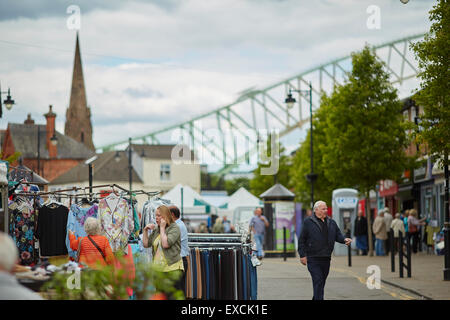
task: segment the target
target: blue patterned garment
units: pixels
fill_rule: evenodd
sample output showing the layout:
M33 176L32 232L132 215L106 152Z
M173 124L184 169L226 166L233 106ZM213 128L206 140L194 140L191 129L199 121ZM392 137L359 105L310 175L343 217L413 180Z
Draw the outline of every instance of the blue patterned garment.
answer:
M84 208L79 206L76 204L72 204L69 211L67 223L66 245L68 252L69 256L75 259L77 254L76 252L70 248L70 241L68 235L69 230L74 232L74 234L77 238L80 237L86 237L87 235L84 229L84 223L88 217L92 217L97 218L98 216L98 205L94 204L93 206Z
M28 266L34 264L35 260L34 247L35 215L32 203L26 199L22 199L21 203L14 202L10 202L8 206L9 212L9 234L16 244L19 254L19 264Z

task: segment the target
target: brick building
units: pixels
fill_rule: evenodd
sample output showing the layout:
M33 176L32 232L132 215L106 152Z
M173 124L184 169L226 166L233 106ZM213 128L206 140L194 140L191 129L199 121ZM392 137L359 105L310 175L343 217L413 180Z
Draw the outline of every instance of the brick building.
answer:
M47 121L45 125L36 124L29 114L23 124L13 123L9 123L4 136L4 142L2 146L3 158L6 158L13 154L17 151L21 153L21 160L23 164L46 179L50 181L74 167L84 160L96 154L84 145L68 136L62 134L55 130L55 121L56 115L52 110L50 105L49 110L45 115ZM51 137L56 137L57 141L56 145L52 144ZM19 163L13 163L14 167Z

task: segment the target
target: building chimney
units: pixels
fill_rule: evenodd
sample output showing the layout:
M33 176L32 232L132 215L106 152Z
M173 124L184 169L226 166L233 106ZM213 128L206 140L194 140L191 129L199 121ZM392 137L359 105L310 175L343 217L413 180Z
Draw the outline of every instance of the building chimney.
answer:
M24 124L31 125L35 124L35 121L31 118L31 114L29 113L27 116L27 118L24 122Z
M46 143L50 158L56 158L57 154L57 147L51 143L51 138L55 133L56 135L55 126L55 121L56 115L52 110L52 105L50 105L49 108L49 112L44 115L46 118Z

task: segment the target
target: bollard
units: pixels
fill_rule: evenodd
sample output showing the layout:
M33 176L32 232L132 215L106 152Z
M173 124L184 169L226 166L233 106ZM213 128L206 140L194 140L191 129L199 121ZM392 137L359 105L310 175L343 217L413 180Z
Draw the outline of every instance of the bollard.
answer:
M399 272L400 278L403 278L403 236L401 230L399 233Z
M407 259L407 266L408 264L407 271L407 275L410 279L411 277L411 249L410 238L410 234L407 234L407 247L406 245L407 253L406 251Z
M394 242L394 231L391 227L390 231L390 235L391 241L390 241L391 259L391 272L395 272L395 256L394 247L395 249Z
M350 267L352 266L351 255L351 243L348 247L348 266ZM347 238L350 238L351 236L350 231L347 231Z
M286 242L286 227L283 227L283 253L284 261L288 260L287 259L287 255Z

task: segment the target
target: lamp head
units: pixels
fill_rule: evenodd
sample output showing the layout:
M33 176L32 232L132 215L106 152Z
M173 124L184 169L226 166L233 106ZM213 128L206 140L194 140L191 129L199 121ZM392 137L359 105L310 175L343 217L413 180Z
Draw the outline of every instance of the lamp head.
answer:
M289 91L287 98L285 99L285 103L286 103L288 108L291 109L295 103L296 101L296 99L292 97L291 91L290 93Z
M15 102L11 99L10 90L9 88L8 91L7 99L3 101L5 105L5 106L8 110L12 110L11 109Z

